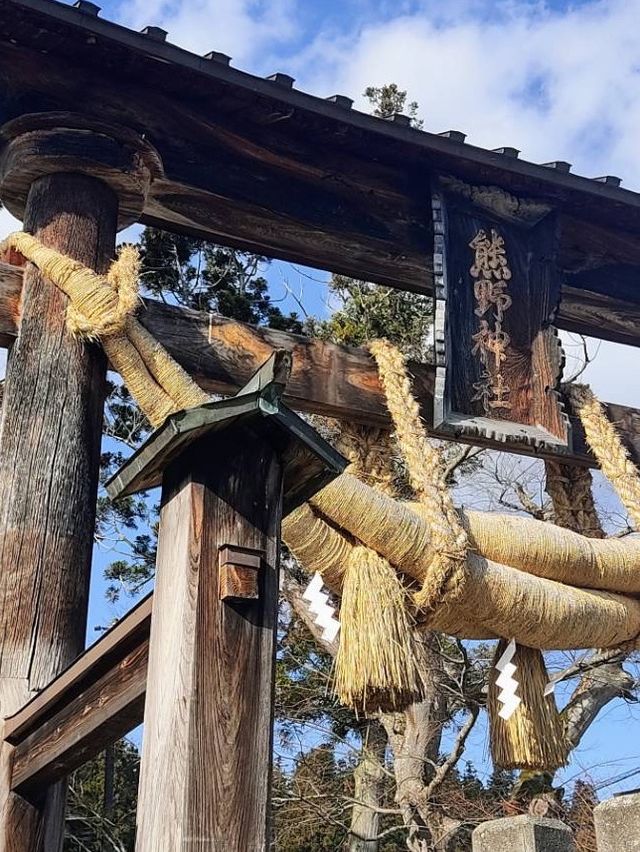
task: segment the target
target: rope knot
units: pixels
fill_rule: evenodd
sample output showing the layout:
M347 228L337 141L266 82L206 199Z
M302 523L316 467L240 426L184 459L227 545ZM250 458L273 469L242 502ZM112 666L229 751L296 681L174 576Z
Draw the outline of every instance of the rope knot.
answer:
M73 259L42 244L36 237L24 232L11 234L0 246L0 253L13 251L34 264L42 274L70 298L66 318L69 331L86 339L100 340L112 367L119 372L132 395L153 426L159 426L172 412L206 403L210 398L135 317L134 313L140 301L138 295L139 255L134 246L124 246L106 276L100 275Z
M124 246L120 251L117 259L111 266L99 290L88 288L85 297L81 294L75 297L67 309L67 328L73 334L92 340L121 335L125 333L128 320L136 311L140 303L138 284L140 261L138 251L132 246Z

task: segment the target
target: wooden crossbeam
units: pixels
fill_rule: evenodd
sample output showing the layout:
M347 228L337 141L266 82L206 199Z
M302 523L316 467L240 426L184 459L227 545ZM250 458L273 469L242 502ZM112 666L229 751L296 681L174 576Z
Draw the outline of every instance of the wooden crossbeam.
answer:
M591 180L572 173L460 142L456 135L418 131L401 117L386 121L351 108L346 97L323 99L240 71L213 54L199 57L147 33L136 33L73 6L48 0L4 0L0 5L0 114L6 122L46 109L56 111L58 128L79 119L96 126L108 123L143 135L151 150L150 165L154 178L140 216L143 223L212 240L269 256L423 293L433 286L432 250L433 236L429 211L432 180L440 174L479 188L483 195L499 187L509 208L526 198L555 208L559 215L559 268L575 290L565 301L572 315L606 335L608 323L627 320L625 338L634 337L640 313L638 287L628 285L640 268L640 196L609 181ZM592 313L588 305L602 301L604 310ZM587 316L580 316L582 301L587 300ZM619 313L616 306L625 303L632 309Z
M12 768L12 789L26 796L61 779L142 722L145 698L152 597L148 596L80 657L65 671L15 715L5 719L3 737L14 747Z
M174 358L209 392L227 394L234 393L245 384L275 349L287 349L293 353L293 367L284 398L286 403L297 410L377 426L389 425L389 417L374 361L365 349L347 347L267 328L258 328L219 316L163 304L153 300L145 300L145 307L138 314L142 324L163 343ZM9 346L16 335L19 322L22 270L0 262L0 345ZM607 402L608 415L616 424L635 462L640 464L640 410ZM426 421L430 423L433 407L434 369L431 365L414 363L410 367L414 382L414 389ZM566 462L595 466L587 450L580 425L573 419L574 453L562 455ZM504 444L498 438L479 441L483 445L503 450ZM508 449L525 454L536 454L530 446L521 444ZM550 449L547 456L558 459L558 451Z

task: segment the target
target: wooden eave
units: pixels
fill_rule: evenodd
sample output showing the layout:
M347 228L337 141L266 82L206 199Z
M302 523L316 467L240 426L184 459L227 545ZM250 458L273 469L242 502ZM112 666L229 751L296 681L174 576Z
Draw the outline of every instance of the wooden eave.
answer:
M161 485L165 470L190 446L207 435L224 430L248 425L250 430L264 433L281 448L284 471L283 493L285 514L309 498L314 493L344 471L347 461L307 423L280 401L279 395L273 395L268 387L262 390L242 391L234 397L209 403L173 414L139 448L106 485L109 496L115 499Z
M607 317L627 317L635 329L640 318L637 272L640 267L640 195L622 188L406 126L401 120L383 120L199 56L146 34L138 33L54 0L0 0L0 124L32 112L80 113L84 118L116 123L145 135L158 153L161 164L141 219L143 223L200 236L270 256L419 292L432 291L432 237L429 210L430 183L434 174L448 174L472 184L498 187L515 195L547 203L559 209L562 230L560 260L565 283L558 321L561 327L614 340L623 339L608 327Z

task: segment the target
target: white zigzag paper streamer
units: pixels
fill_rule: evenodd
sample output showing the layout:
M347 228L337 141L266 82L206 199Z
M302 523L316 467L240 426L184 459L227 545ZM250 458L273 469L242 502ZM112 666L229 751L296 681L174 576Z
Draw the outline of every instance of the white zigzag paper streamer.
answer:
M335 613L335 609L329 604L329 596L323 590L323 582L320 573L316 572L303 594L303 598L308 602L310 611L315 617L314 622L323 629L322 637L325 641L332 642L335 640L340 629L340 622L334 617Z
M512 639L503 653L494 666L501 672L496 681L496 685L501 689L497 696L498 701L503 705L498 714L505 721L509 719L523 700L515 693L519 685L517 680L513 676L517 669L516 665L511 662L516 652L516 641Z

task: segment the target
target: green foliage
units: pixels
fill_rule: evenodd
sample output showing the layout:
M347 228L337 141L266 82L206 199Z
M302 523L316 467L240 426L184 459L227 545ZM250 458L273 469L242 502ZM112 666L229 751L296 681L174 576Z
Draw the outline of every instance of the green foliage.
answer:
M399 88L395 82L378 87L371 86L366 88L364 94L372 107L373 115L383 118L390 118L397 113L407 114L412 120L412 125L421 130L423 126L423 121L417 118L419 107L416 101L407 102L407 92Z
M100 755L77 770L70 778L67 810L64 852L133 852L135 841L135 819L139 766L139 753L135 746L126 740L120 740L113 745L113 787L105 789L105 753Z
M429 297L377 285L340 275L333 275L329 286L336 308L329 319L323 321L309 320L307 324L307 333L339 344L361 346L376 338L387 338L412 358L425 361L430 353L430 334L433 310L433 300ZM368 87L364 93L371 105L373 114L383 118L389 118L395 113L406 110L418 128L422 124L416 118L418 106L415 102L407 103L407 93L393 83L379 87Z
M430 350L429 340L433 306L432 298L376 285L334 274L330 282L330 291L338 305L328 320L323 321L311 320L307 322L308 334L340 344L354 346L361 346L372 340L383 337L392 341L411 357L418 360L426 360Z
M142 285L147 294L165 301L202 311L212 311L239 321L300 333L304 326L296 313L284 314L278 306L274 305L268 291L268 281L258 274L260 267L267 264L266 258L211 244L204 241L168 233L152 228L145 228L140 241Z

